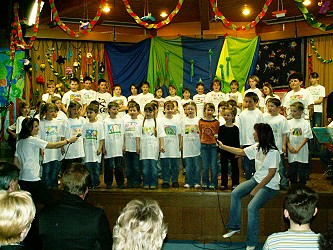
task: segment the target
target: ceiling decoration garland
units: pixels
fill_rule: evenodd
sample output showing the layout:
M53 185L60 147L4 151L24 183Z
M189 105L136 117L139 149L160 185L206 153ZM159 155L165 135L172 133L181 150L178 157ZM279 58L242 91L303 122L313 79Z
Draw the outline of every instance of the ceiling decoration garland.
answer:
M98 21L102 13L102 9L106 1L107 0L100 0L100 3L95 17L88 23L88 27L85 31L85 29L80 29L80 31L78 32L72 30L63 22L61 20L58 13L55 5L54 0L49 0L49 2L53 16L53 20L58 24L60 28L68 34L73 37L77 37L80 35L86 35L87 33L91 32L94 27Z
M272 2L272 0L267 0L264 5L261 12L256 16L255 20L249 23L244 26L243 25L239 26L234 24L231 22L219 11L215 0L209 0L214 13L218 18L219 16L222 22L223 22L224 26L228 28L236 31L243 30L248 30L255 27L265 15L267 12L268 8Z
M25 42L23 38L23 34L21 25L21 21L19 17L18 10L19 6L18 2L15 2L13 7L14 17L14 21L12 24L12 29L11 33L10 44L11 58L13 58L15 53L15 50L20 49L28 49L32 48L33 45L37 35L39 28L39 18L41 10L41 4L42 0L38 0L37 14L36 17L32 35L30 38L28 43Z
M144 21L142 21L140 17L135 13L132 10L128 0L122 0L126 8L126 10L134 19L139 25L143 26L147 29L158 29L167 25L168 25L177 14L181 8L184 1L185 0L179 0L176 6L176 7L166 19L156 24L150 24Z
M311 47L315 53L317 58L321 61L320 62L328 64L332 62L333 61L333 57L327 60L322 58L319 53L316 47L315 46L314 42L314 38L310 38Z
M314 28L317 28L323 31L328 31L333 29L333 21L331 24L327 25L324 24L320 22L315 21L315 20L312 14L309 13L307 8L303 5L303 1L301 0L294 0L298 8L302 13L305 20L306 20L308 24Z

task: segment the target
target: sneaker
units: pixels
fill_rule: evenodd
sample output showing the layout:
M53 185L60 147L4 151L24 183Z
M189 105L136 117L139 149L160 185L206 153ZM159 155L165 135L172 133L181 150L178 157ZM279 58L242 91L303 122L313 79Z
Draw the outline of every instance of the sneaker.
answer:
M150 189L154 190L158 188L155 186L150 186Z
M233 236L235 234L240 232L240 230L230 230L229 232L223 235L223 238L229 238Z
M246 250L255 250L256 247L254 246L248 246L247 245Z
M211 190L216 190L216 187L214 185L210 185L209 188Z
M195 184L194 187L196 189L200 189L201 187L201 185L199 184Z
M185 188L190 188L190 185L189 184L185 184L184 187Z
M221 190L226 190L228 188L226 186L222 185L221 186Z
M203 190L207 190L207 185L202 185L201 189Z
M232 188L232 190L236 189L238 185L233 185Z
M143 185L143 189L149 189L149 186L145 185L144 187Z
M174 182L172 185L173 188L179 188L179 183L178 182Z
M163 187L165 189L170 187L170 184L168 183L163 183L162 185L162 189Z

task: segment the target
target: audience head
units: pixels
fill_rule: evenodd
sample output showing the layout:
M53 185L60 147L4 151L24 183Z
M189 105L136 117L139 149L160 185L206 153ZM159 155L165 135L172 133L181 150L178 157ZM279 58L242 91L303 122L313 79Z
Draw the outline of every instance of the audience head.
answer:
M138 250L142 250L146 249L155 250L161 249L165 237L167 232L167 228L163 220L163 213L156 201L148 200L132 200L125 207L118 218L115 226L113 230L113 237L114 241L113 246L113 250L130 250L134 249Z
M29 231L32 222L35 216L36 210L35 206L31 197L30 193L24 191L20 191L8 192L0 189L0 246L5 245L10 245L21 242L25 237Z
M285 198L284 205L285 209L284 212L284 216L295 223L301 225L309 223L313 216L317 213L317 209L318 195L315 191L308 187L303 185L295 185L289 189Z
M75 195L84 196L87 192L91 180L89 171L85 165L81 163L72 163L65 171L62 178L64 190L67 192Z
M0 162L0 190L6 190L10 192L19 190L19 186L18 182L19 178L19 169L14 165L10 163L4 162Z

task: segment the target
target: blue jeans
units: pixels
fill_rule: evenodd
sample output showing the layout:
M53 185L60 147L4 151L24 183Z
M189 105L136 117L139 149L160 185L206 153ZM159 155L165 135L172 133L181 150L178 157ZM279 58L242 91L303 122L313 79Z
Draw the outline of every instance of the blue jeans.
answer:
M158 176L157 165L157 161L152 159L144 159L142 160L143 170L143 185L146 186L153 186L157 187L158 183Z
M127 181L127 185L130 186L134 184L141 184L142 180L141 179L141 164L139 158L139 154L138 154L135 152L126 152L125 157L126 173Z
M202 173L202 185L204 185L208 186L212 185L216 188L218 186L217 171L216 167L217 163L217 148L216 144L205 144L201 143L201 155L203 168ZM211 180L209 180L209 167L211 170Z
M42 178L44 185L48 188L57 188L58 186L58 174L60 170L61 166L61 165L59 161L55 160L47 163L42 164L43 169L42 172Z
M191 187L195 185L196 184L200 185L200 156L197 156L193 157L183 158L185 162L186 170L185 182L191 186Z
M259 190L249 203L247 208L248 218L247 232L246 241L246 246L256 246L258 242L259 224L259 209L263 207L273 196L277 194L278 190L274 190L265 186ZM241 221L241 199L250 194L251 192L258 184L253 177L251 179L244 182L237 186L238 187L231 192L231 200L230 207L229 218L227 226L229 230L240 230L242 222Z
M289 181L286 177L286 170L285 163L284 154L282 154L280 155L279 172L278 170L280 177L280 186L281 188L285 187L289 187Z
M124 185L124 177L122 165L122 157L111 157L113 158L109 158L105 159L104 170L104 181L106 185L112 185L113 179L113 169L115 169L115 177L117 185L118 186Z
M96 162L86 162L85 164L87 167L90 173L91 177L91 186L96 187L100 185L100 163Z
M255 172L255 160L251 160L246 156L244 156L243 161L243 167L245 175L246 180L247 180L251 179L253 175ZM251 145L247 145L242 147L245 148Z
M178 182L179 168L178 164L179 158L162 158L160 159L161 161L162 175L163 183L170 183L170 169L171 171L171 175L172 183Z

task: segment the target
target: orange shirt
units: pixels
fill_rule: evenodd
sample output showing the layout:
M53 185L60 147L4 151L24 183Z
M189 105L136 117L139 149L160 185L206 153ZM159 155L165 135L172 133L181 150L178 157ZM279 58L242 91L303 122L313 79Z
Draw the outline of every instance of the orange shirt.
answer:
M215 119L210 121L206 120L204 120L203 118L199 120L199 127L200 139L201 143L206 144L215 144L216 142L216 140L214 136L216 134L218 134L219 128L219 121Z

